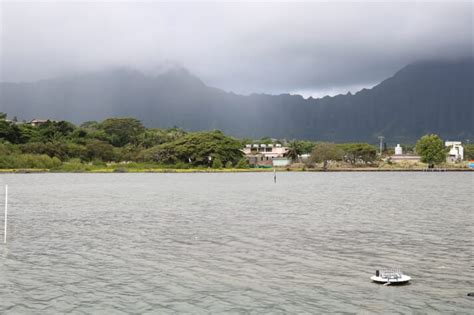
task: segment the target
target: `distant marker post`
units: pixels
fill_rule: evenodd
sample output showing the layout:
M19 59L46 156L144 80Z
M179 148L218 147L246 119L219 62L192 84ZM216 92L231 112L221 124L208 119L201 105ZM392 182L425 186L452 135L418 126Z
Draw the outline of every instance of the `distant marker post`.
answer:
M273 169L274 173L274 182L275 184L277 180L276 173L276 169L275 168Z
M4 222L4 243L8 242L7 241L7 225L8 207L8 185L5 185L5 205Z

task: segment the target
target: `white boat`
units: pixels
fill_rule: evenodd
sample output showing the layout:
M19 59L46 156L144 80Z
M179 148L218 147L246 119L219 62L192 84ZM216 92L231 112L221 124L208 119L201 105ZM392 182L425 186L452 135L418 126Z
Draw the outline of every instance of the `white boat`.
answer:
M376 270L376 274L370 278L372 281L389 285L390 284L404 284L408 283L411 279L411 277L402 273L399 269L395 269L397 270Z

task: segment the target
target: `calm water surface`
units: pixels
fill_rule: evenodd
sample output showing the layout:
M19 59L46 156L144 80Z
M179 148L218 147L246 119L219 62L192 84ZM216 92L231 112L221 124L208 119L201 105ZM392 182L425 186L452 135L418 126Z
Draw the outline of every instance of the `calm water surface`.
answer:
M338 312L361 313L473 313L474 299L465 295L474 291L473 228L473 173L280 173L275 185L272 173L243 174L60 174L0 175L0 184L8 183L10 192L9 244L0 246L0 314L98 313L102 314L143 313L323 313ZM399 266L414 279L410 285L399 287L384 286L371 283L369 278L377 268ZM0 229L3 233L3 208Z

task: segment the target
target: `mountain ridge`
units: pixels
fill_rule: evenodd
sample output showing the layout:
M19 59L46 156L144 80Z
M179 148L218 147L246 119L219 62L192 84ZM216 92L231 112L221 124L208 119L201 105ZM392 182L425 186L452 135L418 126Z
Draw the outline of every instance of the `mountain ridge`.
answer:
M40 117L69 120L78 123L89 120L99 120L112 116L131 116L141 119L148 127L164 127L179 126L189 130L220 129L234 136L256 138L266 136L281 138L294 138L335 141L372 141L382 134L394 141L412 142L424 133L437 133L446 138L470 138L474 135L472 119L473 98L472 94L474 62L472 58L453 61L425 61L408 65L370 89L363 89L357 92L319 98L304 98L300 95L282 94L278 95L262 94L241 95L208 86L200 79L181 67L152 76L130 68L101 71L27 83L0 83L0 110L21 119Z

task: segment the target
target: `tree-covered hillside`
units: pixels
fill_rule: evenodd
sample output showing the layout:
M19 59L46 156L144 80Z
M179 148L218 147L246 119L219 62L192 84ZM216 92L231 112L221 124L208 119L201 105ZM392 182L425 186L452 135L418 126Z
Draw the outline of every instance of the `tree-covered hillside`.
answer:
M422 62L407 66L388 79L371 89L365 89L357 93L319 99L305 99L300 96L286 95L258 95L242 96L206 86L203 82L183 69L178 69L155 76L148 76L136 71L121 69L29 83L0 83L0 110L23 119L41 118L71 121L78 124L90 120L99 120L115 116L137 117L149 128L168 128L177 125L189 130L209 130L218 129L233 136L259 138L266 136L278 138L292 138L335 141L364 141L375 143L378 135L384 135L389 143L409 142L413 143L424 134L435 133L446 139L472 139L474 135L473 110L474 63L472 58L463 60Z

